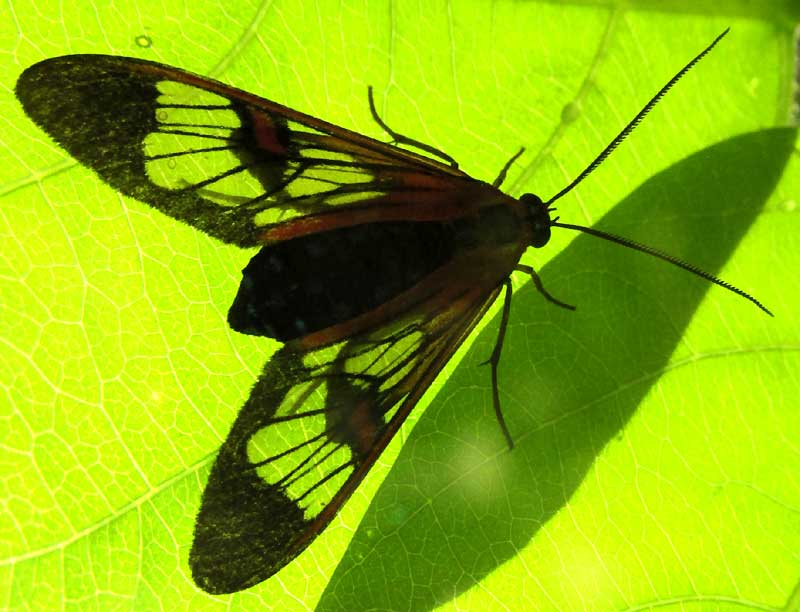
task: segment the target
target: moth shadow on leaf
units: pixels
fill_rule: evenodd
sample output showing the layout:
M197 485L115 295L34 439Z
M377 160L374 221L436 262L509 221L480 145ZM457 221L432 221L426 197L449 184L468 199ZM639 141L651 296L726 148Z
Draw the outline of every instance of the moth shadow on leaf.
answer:
M552 306L529 284L515 293L498 377L503 410L516 446L509 452L492 414L489 370L479 367L491 351L497 331L497 317L479 334L464 359L415 426L388 476L380 487L319 603L318 611L346 608L357 591L361 608L430 610L459 596L526 548L542 527L569 503L600 453L621 434L644 397L659 380L701 301L710 289L722 303L721 309L741 307L721 291L657 260L581 235L539 272L550 292L578 307L574 313ZM740 135L699 151L646 181L595 225L665 249L714 273L724 265L759 214L779 179L794 146L796 129L778 128ZM575 209L565 202L563 216Z

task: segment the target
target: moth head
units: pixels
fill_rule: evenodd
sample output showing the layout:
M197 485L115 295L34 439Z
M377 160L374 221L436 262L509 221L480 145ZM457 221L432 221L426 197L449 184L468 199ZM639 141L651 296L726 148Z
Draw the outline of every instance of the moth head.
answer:
M550 213L553 209L549 208L538 195L527 193L521 196L519 200L528 210L528 220L531 233L530 246L540 248L546 245L549 241L551 234L551 229L552 222L550 217Z

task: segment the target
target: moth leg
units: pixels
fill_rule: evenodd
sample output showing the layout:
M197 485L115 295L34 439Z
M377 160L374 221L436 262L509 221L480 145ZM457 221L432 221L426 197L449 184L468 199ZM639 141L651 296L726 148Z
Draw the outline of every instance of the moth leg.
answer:
M537 290L549 301L560 307L573 311L577 309L575 306L562 302L554 297L545 289L539 276L532 267L525 265L517 265L514 270L522 272L530 275Z
M514 443L509 431L501 410L500 403L498 385L498 368L502 347L510 313L512 290L510 278L505 280L503 284L505 288L503 308L498 336L490 358L481 365L491 364L492 391L493 404L497 419L510 450L514 449Z
M432 146L410 138L396 132L387 125L378 114L374 102L372 85L368 86L368 97L371 114L376 123L393 139L394 143L406 145L422 150L443 160L453 168L458 169L458 164L455 159L444 152Z
M519 151L510 158L503 167L495 180L492 185L494 188L499 188L504 181L508 170L511 166L522 154L526 150L522 146Z

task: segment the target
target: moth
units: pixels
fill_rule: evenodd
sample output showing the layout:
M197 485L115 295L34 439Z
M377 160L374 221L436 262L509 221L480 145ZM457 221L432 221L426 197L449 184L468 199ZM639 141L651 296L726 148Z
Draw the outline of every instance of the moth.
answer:
M189 562L196 585L213 594L244 590L270 577L302 552L337 514L450 357L502 292L504 300L498 339L490 358L494 409L509 447L514 443L500 411L497 372L510 306L512 271L527 273L545 298L559 307L574 308L549 294L533 268L518 264L525 249L547 245L552 227L578 230L657 257L744 297L771 315L757 299L704 271L653 248L591 228L560 222L552 205L587 177L626 137L664 94L720 41L727 29L679 71L576 179L547 201L529 192L516 199L498 189L521 150L510 159L492 185L468 176L448 154L392 130L377 114L370 88L368 98L373 117L393 142L379 141L204 77L146 60L102 55L74 55L47 59L23 71L15 91L27 115L63 148L112 187L231 246L259 249L246 266L227 319L236 332L279 340L284 346L268 361L218 453L202 497Z

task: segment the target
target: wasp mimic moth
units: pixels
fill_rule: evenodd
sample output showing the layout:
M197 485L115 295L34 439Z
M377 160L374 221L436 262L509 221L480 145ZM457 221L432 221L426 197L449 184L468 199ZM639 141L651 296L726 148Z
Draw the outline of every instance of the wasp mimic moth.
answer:
M210 593L227 593L249 588L276 573L309 545L342 507L448 360L499 295L504 296L500 333L490 358L494 408L509 446L514 444L500 412L496 372L510 308L512 271L526 272L546 299L562 308L573 308L550 295L533 269L518 262L525 249L547 245L552 227L578 230L657 257L742 296L768 312L755 298L695 267L655 249L595 229L564 223L552 216L554 203L584 179L616 148L667 91L725 35L725 31L676 74L577 178L547 201L529 192L515 199L499 190L514 155L492 184L467 176L449 155L392 131L377 114L369 89L371 115L393 140L390 145L223 84L176 68L144 60L102 55L76 55L52 58L28 67L17 81L16 94L29 117L69 153L115 189L230 245L259 249L243 270L241 283L228 314L228 323L237 332L276 339L285 344L269 361L219 451L202 498L189 561L196 584Z

